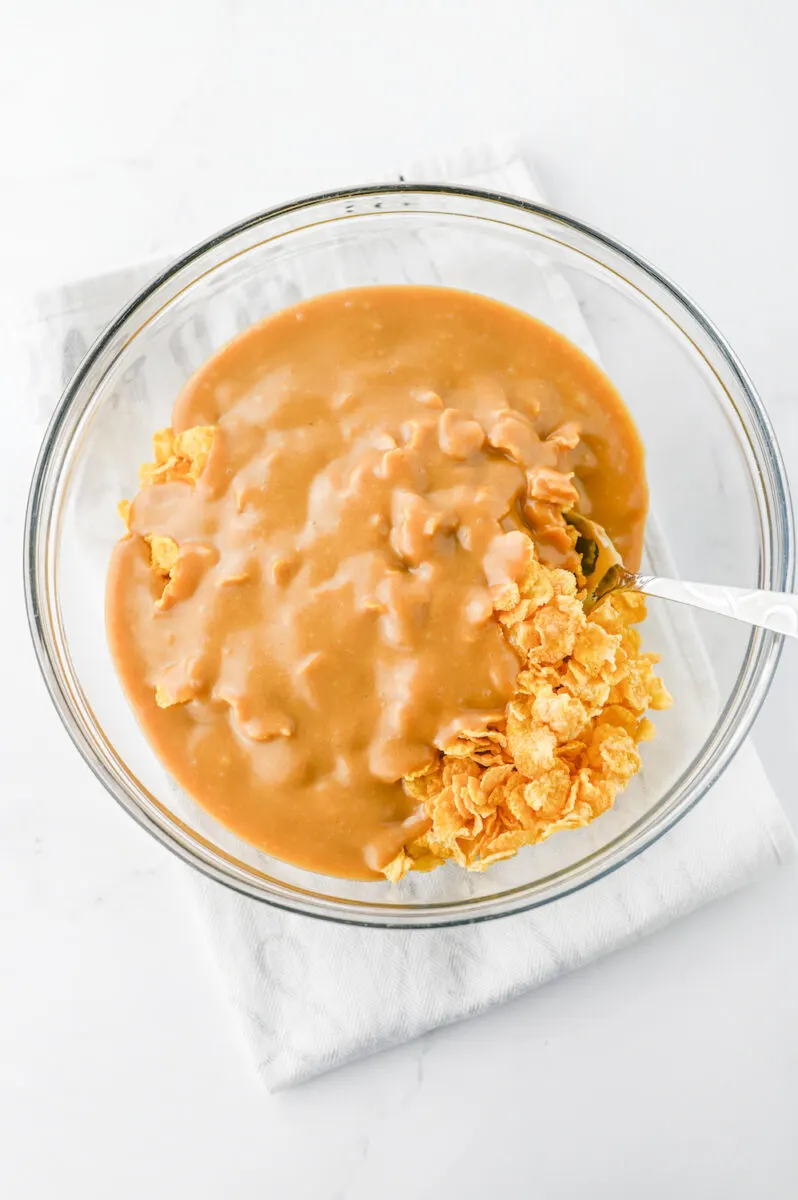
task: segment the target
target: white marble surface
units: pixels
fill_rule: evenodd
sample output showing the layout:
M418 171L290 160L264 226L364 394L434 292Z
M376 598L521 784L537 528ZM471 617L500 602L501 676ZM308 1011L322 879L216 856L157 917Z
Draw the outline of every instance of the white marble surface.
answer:
M32 712L26 739L2 737L0 801L0 1196L11 1200L162 1196L317 1197L537 1195L548 1198L793 1197L798 1189L798 1035L796 1031L798 871L794 866L628 950L489 1015L274 1097L255 1079L172 861L118 812L80 764L52 712L31 666L2 691L2 731L13 704ZM715 0L495 3L413 0L392 7L362 2L142 1L125 12L93 0L29 0L0 40L0 104L5 149L0 166L0 294L12 307L22 291L180 246L273 199L369 177L383 165L515 127L536 147L544 185L553 202L622 237L683 283L716 319L753 375L771 412L794 483L798 481L798 401L794 355L798 245L791 225L798 185L793 125L798 89L792 56L798 25L793 5ZM798 647L790 645L754 736L789 812L798 822L791 749L798 713ZM10 564L0 602L18 634L22 601ZM2 491L2 521L18 522L22 497ZM18 399L7 382L0 402L8 431Z

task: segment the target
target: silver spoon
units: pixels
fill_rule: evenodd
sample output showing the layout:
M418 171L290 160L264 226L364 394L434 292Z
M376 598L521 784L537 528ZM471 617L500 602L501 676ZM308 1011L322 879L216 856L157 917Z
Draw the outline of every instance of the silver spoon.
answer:
M583 606L588 613L612 591L630 590L675 601L722 615L793 637L798 637L798 594L680 581L630 571L624 565L620 555L603 527L576 513L570 511L565 518L579 533L577 549L582 555L582 568L588 590Z

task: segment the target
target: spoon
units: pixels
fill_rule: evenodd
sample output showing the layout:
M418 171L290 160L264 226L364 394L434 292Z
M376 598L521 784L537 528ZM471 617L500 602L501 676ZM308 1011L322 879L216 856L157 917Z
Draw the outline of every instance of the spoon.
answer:
M621 556L603 527L575 512L569 512L565 518L579 533L576 549L582 556L582 572L585 577L587 592L584 602L584 610L589 613L608 595L617 590L630 590L683 603L793 637L798 637L798 595L794 594L719 585L702 584L675 580L630 571L624 566Z

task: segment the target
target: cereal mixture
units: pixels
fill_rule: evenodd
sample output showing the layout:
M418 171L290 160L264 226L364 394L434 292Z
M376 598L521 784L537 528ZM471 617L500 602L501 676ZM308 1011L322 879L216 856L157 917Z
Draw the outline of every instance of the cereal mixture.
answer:
M484 871L491 863L513 856L522 846L540 842L556 832L585 825L607 810L641 765L637 744L652 737L655 729L644 713L669 707L672 699L653 669L660 656L640 650L640 636L634 626L646 619L645 597L636 593L613 593L586 617L577 574L538 562L532 539L518 530L501 536L489 560L492 608L507 640L522 661L515 695L502 718L458 732L432 764L402 780L408 794L423 805L432 826L381 869L395 883L411 870L431 870L449 858L470 871ZM141 467L141 486L200 477L213 444L214 428L194 427L177 436L167 427L154 435L154 461ZM180 574L186 561L172 537L148 535L151 567L165 586L155 605L163 608L179 599ZM158 684L155 701L162 709L188 701L191 692ZM119 513L128 522L130 505L123 501Z
M155 434L153 460L141 468L139 493L119 507L127 529L111 556L107 596L107 634L120 679L151 745L180 787L225 827L268 854L313 872L365 880L400 880L410 869L428 870L447 860L475 872L559 831L584 825L607 809L640 766L639 744L654 734L646 713L671 703L635 628L646 614L641 596L613 594L586 617L584 567L574 511L601 525L632 570L640 561L647 504L643 449L630 415L606 375L555 330L487 298L444 288L397 287L355 289L312 298L254 325L208 359L176 398L170 427Z

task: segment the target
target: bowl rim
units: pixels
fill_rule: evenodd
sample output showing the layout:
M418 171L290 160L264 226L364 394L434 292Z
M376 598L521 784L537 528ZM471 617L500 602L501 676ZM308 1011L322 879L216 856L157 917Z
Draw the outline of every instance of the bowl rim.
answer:
M420 194L493 203L548 220L588 238L637 269L665 291L696 322L738 384L746 411L738 416L754 453L766 499L775 508L770 523L770 578L764 581L771 589L789 590L795 571L794 529L788 480L775 433L752 381L733 349L704 311L672 280L623 243L588 224L557 209L510 194L452 184L413 183L405 180L318 192L262 211L218 231L169 263L133 295L92 344L63 391L46 430L33 471L25 518L23 557L24 590L29 629L39 667L52 702L80 755L111 796L164 846L199 872L240 894L279 909L340 924L387 929L425 929L473 924L526 912L567 896L613 873L655 843L703 798L731 761L748 734L771 685L784 643L784 635L754 630L734 688L712 732L721 735L693 793L658 821L649 815L649 829L630 847L623 846L638 824L576 866L584 864L620 845L599 871L556 887L544 896L522 896L531 885L518 885L494 896L441 903L389 907L371 902L334 899L291 886L291 899L277 898L233 875L213 847L208 858L197 850L198 845L210 845L193 831L186 840L163 828L118 781L94 750L76 720L72 699L50 651L50 638L42 613L39 563L48 544L42 537L42 515L49 530L53 507L43 503L49 485L57 486L59 475L53 476L55 445L87 377L124 326L150 297L188 266L243 233L271 221L332 202L361 200L382 195ZM449 912L474 905L478 912ZM679 788L684 772L666 795ZM383 215L398 215L385 208Z

